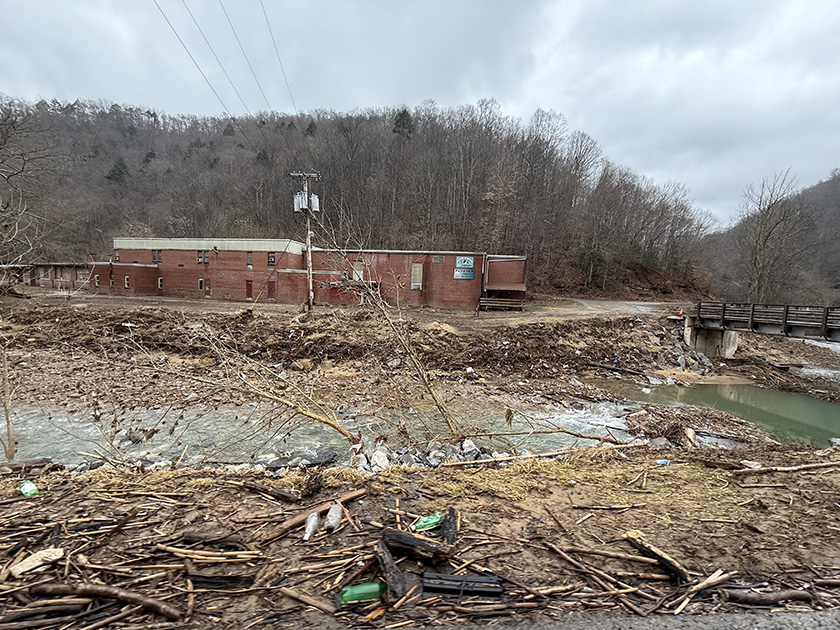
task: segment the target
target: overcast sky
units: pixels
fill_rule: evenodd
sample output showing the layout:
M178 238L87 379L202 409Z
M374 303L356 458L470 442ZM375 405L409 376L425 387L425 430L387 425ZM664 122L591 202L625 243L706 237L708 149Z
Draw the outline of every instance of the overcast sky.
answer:
M0 39L0 93L26 99L102 99L175 113L218 115L274 110L292 113L293 104L281 71L281 61L298 111L322 108L341 111L403 104L413 108L429 98L442 107L474 103L483 97L496 99L504 112L525 122L537 108L563 113L571 129L582 130L598 141L608 158L662 183L672 179L688 186L696 203L724 222L736 211L744 186L789 168L804 188L826 178L840 163L840 1L834 0L441 0L156 0L81 0L0 0L3 27ZM242 100L232 89L190 12L235 84Z

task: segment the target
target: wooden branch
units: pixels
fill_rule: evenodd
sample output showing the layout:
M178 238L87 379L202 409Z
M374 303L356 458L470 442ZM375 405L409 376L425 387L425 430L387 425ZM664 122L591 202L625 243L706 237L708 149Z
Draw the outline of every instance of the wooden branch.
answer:
M380 539L375 550L376 557L378 561L386 582L387 587L386 594L386 601L393 603L399 601L406 595L408 588L406 577L398 568L384 540Z
M786 600L813 601L813 596L806 591L790 589L786 590L766 592L755 592L747 590L724 589L720 589L726 600L738 603L753 605L770 605L777 604Z
M610 505L583 505L573 504L571 509L592 510L627 510L633 508L638 508L646 506L646 503L638 503L636 504Z
M733 470L732 474L738 475L757 474L763 474L781 472L796 472L815 469L832 467L833 466L840 466L840 461L834 461L832 462L817 463L794 466L787 466L759 468L754 469L748 468Z
M736 572L725 573L719 569L711 575L697 584L688 589L685 593L676 599L665 605L669 607L680 604L674 612L674 614L679 614L685 607L694 595L701 591L723 583L728 581L738 573Z
M640 556L605 550L583 548L571 547L566 547L565 551L569 552L592 555L597 555L605 557L628 560L629 561L647 564L659 564L658 559L642 556Z
M456 541L459 529L460 517L454 507L449 507L447 512L442 521L442 531L444 539L448 545L454 545Z
M263 484L262 484L246 480L238 483L234 482L228 482L236 485L240 485L283 501L296 503L300 500L298 496L289 492L273 488Z
M280 587L278 590L285 595L308 605L316 608L328 614L335 614L337 608L325 602L322 602L304 594L298 592L286 587Z
M267 544L276 539L284 536L294 529L305 524L306 520L311 513L316 512L322 515L328 511L333 504L338 503L343 504L365 496L368 491L364 488L346 493L338 498L329 501L312 508L306 510L300 514L285 521L280 525L269 533L263 541L263 545Z
M90 597L102 599L114 599L141 606L145 609L173 620L179 620L183 618L184 614L180 609L160 600L156 600L134 592L111 586L105 585L84 583L74 584L49 583L32 586L29 591L32 596L73 596Z
M569 453L580 449L562 449L554 451L542 453L536 453L527 455L511 456L470 461L455 461L442 463L440 467L457 467L515 461L523 461L533 459L548 457L555 457ZM598 450L636 448L646 445L639 443L618 443L608 446L599 447ZM603 438L600 436L586 436L578 434L577 437L608 442L612 442L611 438ZM557 432L570 433L566 430Z
M657 559L662 567L681 581L685 582L690 579L689 571L679 562L667 553L645 540L643 533L637 530L631 530L624 534L624 539L635 548L647 556Z

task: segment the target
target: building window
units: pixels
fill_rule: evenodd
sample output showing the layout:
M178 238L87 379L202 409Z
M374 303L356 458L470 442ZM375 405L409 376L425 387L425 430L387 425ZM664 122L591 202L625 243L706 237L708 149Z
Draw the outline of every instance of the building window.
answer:
M210 259L209 258L209 252L208 250L204 250L203 253L204 264L209 264Z
M152 262L154 263L158 263L162 262L162 250L154 250L153 248L152 253Z
M98 288L100 285L100 278L99 274L95 274L94 277L94 286Z
M129 275L125 275L124 278L124 288L128 289L129 287L130 289L130 277Z
M432 262L435 263L442 263L445 261L445 257L442 255L434 255L432 258Z
M364 277L364 261L353 261L353 280L358 281L363 281Z
M249 251L248 253L247 251L247 264L250 268L253 264L253 252Z
M411 290L422 291L423 273L423 263L418 262L412 263L411 270Z
M114 261L119 262L120 260L120 255L119 250L114 250Z
M204 262L203 251L201 250L197 250L197 263L202 263Z
M269 267L274 267L276 263L275 253L270 251L267 255L267 263Z
M157 287L160 291L161 290L164 288L163 283L163 277L158 277L157 283Z
M202 278L198 279L198 290L200 291L204 291L205 285L204 280L205 279Z

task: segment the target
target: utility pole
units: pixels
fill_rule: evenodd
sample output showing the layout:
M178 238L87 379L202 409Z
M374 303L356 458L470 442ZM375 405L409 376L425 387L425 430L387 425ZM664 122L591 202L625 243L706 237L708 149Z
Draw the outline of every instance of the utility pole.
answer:
M307 311L312 311L314 306L313 275L311 249L311 223L312 213L320 211L318 196L314 194L310 194L310 189L309 184L310 180L320 181L320 173L316 172L294 171L289 173L289 176L303 180L303 190L295 194L294 203L294 212L306 212L306 242L307 264L307 285L308 289L307 306Z

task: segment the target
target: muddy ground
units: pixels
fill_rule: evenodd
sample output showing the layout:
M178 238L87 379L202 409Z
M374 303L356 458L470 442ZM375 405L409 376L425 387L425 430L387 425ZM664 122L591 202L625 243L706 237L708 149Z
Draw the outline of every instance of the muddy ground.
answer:
M141 465L113 461L79 476L49 466L34 473L12 469L0 481L0 553L6 570L0 574L5 610L0 627L39 617L19 610L41 606L26 593L35 581L116 585L169 603L191 616L156 627L400 627L527 615L559 616L596 610L628 615L672 613L681 594L717 569L734 575L692 598L681 614L719 612L755 606L732 602L732 591L794 591L797 595L762 607L809 610L836 607L840 570L836 511L840 508L840 464L790 472L736 473L746 459L767 467L840 462L840 451L774 444L754 428L723 413L648 406L633 428L640 434L668 437L681 448L659 452L642 447L603 447L569 452L557 460L423 470L393 467L372 478L353 471L323 471L311 495L291 505L241 485L247 480L300 495L316 470L298 470L276 478L257 472L173 470L149 472ZM321 309L303 316L288 308L164 301L110 304L103 300L74 298L68 304L49 299L5 302L0 331L7 341L8 379L16 402L52 402L79 414L138 408L246 403L257 399L256 389L341 421L341 408L429 407L430 395L386 320L366 309ZM454 414L465 413L491 399L510 407L607 399L612 394L584 383L590 378L728 380L811 393L837 402L837 386L779 370L781 363L837 367L837 353L789 339L743 335L737 359L709 365L683 347L676 305L608 307L593 315L571 301L520 314L472 314L421 309L393 318L409 336L436 392ZM283 587L333 606L339 584L367 561L384 527L404 528L415 516L453 507L462 523L455 545L429 567L395 553L403 572L418 580L424 570L502 578L502 597L479 601L413 594L401 605L358 604L330 614L287 596ZM368 495L346 504L352 518L336 533L303 544L300 528L272 539L278 523L357 488ZM110 628L166 621L100 595L91 601L56 605L81 606L79 620L63 627L96 627L97 620L124 613ZM689 577L677 580L661 563L643 562L622 537L634 528L687 567ZM747 449L732 451L690 448L685 428L756 437ZM6 571L17 560L46 547L61 547L66 556L45 572L14 579ZM17 487L24 476L33 477L43 492L38 498L17 499ZM430 437L396 434L388 446ZM379 570L375 562L355 582L375 579ZM632 560L594 555L592 551L619 551Z

